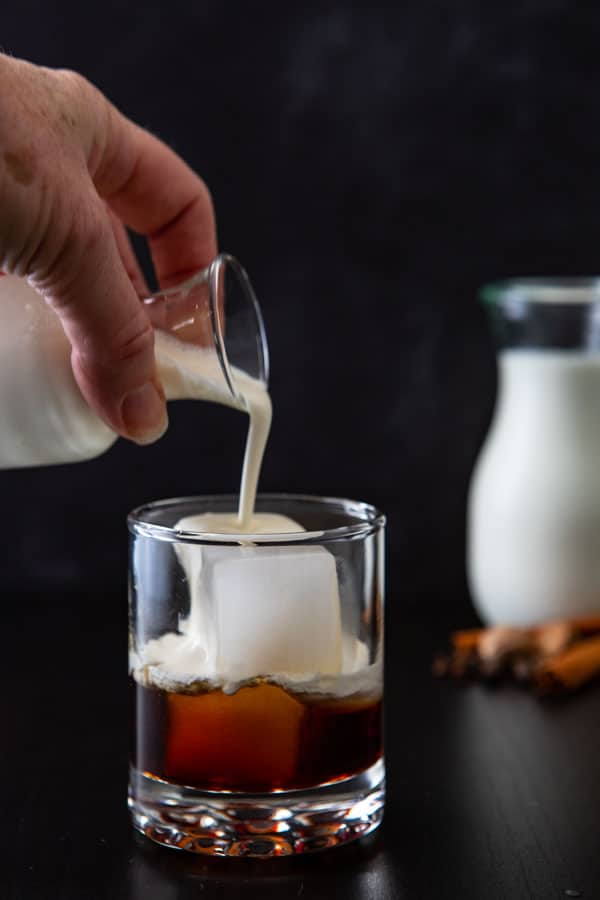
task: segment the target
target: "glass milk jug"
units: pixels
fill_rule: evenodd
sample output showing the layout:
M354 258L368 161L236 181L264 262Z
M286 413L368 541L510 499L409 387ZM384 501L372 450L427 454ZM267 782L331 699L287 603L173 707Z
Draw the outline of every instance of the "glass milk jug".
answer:
M42 298L28 283L14 276L0 276L0 469L82 461L103 453L118 437L89 407L80 392L70 367L70 345L57 318ZM155 328L155 349L158 371L167 399L204 399L246 410L244 394L238 383L248 383L247 377L268 384L268 351L260 309L245 271L233 257L222 253L206 268L180 286L158 293L144 301Z
M485 287L481 296L488 308L498 346L498 394L492 423L474 470L468 502L467 568L471 591L477 611L486 623L528 624L600 611L600 280L589 279L523 279Z

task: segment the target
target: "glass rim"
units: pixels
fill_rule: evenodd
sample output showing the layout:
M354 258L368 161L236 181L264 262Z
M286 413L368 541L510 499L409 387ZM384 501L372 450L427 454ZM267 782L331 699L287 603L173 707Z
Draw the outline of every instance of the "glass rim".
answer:
M322 506L337 506L350 515L363 516L363 521L321 530L267 534L199 532L178 530L172 527L142 520L143 513L186 504L231 501L233 510L237 508L238 494L191 495L150 501L134 508L127 516L128 529L131 534L154 538L172 543L215 544L237 545L244 543L267 545L324 543L365 537L384 528L387 520L385 515L374 506L365 502L342 498L306 494L278 493L258 493L257 501L264 500L298 502Z
M504 303L529 303L549 306L558 304L572 306L600 302L600 276L591 275L589 276L528 276L503 279L486 284L478 289L478 297L485 306L498 306ZM569 292L569 296L558 296L562 292ZM545 292L546 296L539 296L540 292Z

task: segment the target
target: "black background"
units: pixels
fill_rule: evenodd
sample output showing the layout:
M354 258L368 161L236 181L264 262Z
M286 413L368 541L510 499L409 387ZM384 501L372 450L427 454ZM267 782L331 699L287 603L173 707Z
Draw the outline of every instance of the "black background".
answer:
M469 474L492 411L495 380L493 345L475 295L479 284L505 275L596 273L600 215L600 8L565 2L448 2L267 4L203 0L74 2L22 0L2 5L0 43L5 50L40 63L77 69L94 81L123 111L167 140L205 177L215 197L221 247L237 255L250 272L263 307L270 337L275 420L261 483L265 489L337 494L371 500L389 513L389 564L386 750L390 783L385 823L374 842L271 869L257 863L241 869L164 853L133 840L124 805L127 752L127 701L124 686L126 512L150 498L237 489L245 429L244 416L205 404L173 404L171 430L155 447L142 449L120 442L103 457L82 465L0 473L3 624L2 787L0 894L3 898L136 898L309 897L545 900L598 894L598 753L598 692L593 690L559 704L543 703L522 691L456 687L430 678L430 657L450 626L469 621L464 570L464 507ZM426 625L395 626L406 617L428 620Z
M202 174L214 194L221 247L237 255L249 271L262 304L270 337L275 420L262 478L262 489L345 495L372 501L389 513L390 597L395 608L433 611L467 596L464 579L464 506L469 474L493 407L494 359L484 315L474 298L478 284L507 274L596 273L600 210L600 10L569 2L447 2L270 4L197 0L86 3L22 1L2 8L0 40L5 51L43 64L76 68L96 83L124 112L168 141ZM141 501L180 494L236 490L246 423L236 412L186 403L173 408L171 431L158 445L145 450L120 442L101 459L73 466L0 473L3 508L0 556L5 590L93 586L108 591L125 584L127 510Z

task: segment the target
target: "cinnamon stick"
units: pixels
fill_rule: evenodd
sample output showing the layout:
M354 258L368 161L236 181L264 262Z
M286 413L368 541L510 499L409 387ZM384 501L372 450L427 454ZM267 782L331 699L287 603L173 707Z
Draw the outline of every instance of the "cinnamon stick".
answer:
M566 620L552 620L534 627L518 629L520 631L526 631L537 636L548 633L549 629L567 626L583 636L591 636L600 632L600 615L589 615ZM481 628L456 630L451 636L451 641L453 648L462 650L477 649L480 639L491 629Z
M600 635L576 643L567 650L541 662L534 670L532 674L533 681L537 688L543 693L574 690L600 674Z
M587 615L589 616L577 617L570 622L580 635L592 635L600 632L600 615Z
M451 636L451 642L454 649L465 651L477 649L480 638L484 633L486 629L470 629L466 630L455 631Z
M439 677L447 676L457 679L474 676L489 680L508 674L518 681L532 684L542 693L574 690L600 673L600 615L590 615L567 620L546 622L538 626L526 628L496 626L488 628L460 630L451 634L451 650L447 655L440 657L434 662L433 671Z

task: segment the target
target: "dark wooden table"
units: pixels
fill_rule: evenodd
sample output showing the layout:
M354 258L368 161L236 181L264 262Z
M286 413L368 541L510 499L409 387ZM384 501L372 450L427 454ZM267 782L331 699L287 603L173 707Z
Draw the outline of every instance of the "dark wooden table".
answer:
M125 805L127 762L126 622L122 596L3 596L1 724L1 767L0 900L121 900L176 900L221 898L387 900L410 898L468 900L556 900L567 897L600 898L600 685L566 701L542 702L515 688L462 687L434 681L430 675L431 654L437 637L422 625L394 623L388 644L387 701L387 742L389 799L385 824L377 835L355 845L306 858L255 861L194 858L155 846L131 833Z

